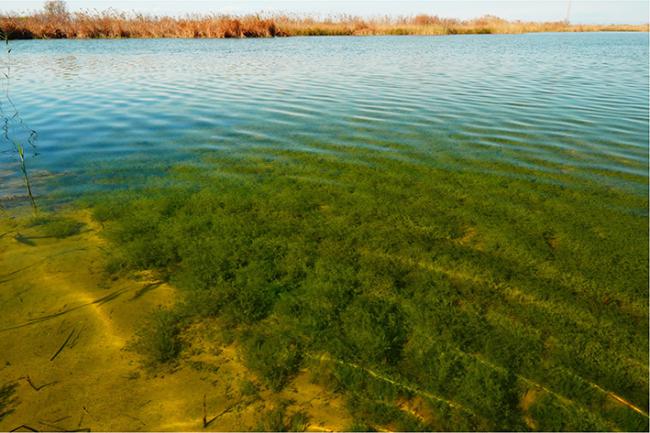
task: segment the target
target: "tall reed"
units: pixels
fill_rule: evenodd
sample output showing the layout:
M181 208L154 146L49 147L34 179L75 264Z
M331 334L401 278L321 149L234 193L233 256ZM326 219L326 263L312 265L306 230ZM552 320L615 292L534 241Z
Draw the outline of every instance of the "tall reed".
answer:
M9 43L9 34L0 30L0 37L5 41L5 52L6 56L3 74L5 82L4 97L0 102L0 121L2 124L2 138L4 142L9 143L15 152L18 158L19 168L22 175L28 197L33 210L36 214L38 208L32 190L32 186L27 167L26 156L26 145L12 133L12 126L16 126L20 131L27 134L26 144L36 155L36 145L37 133L25 124L19 112L10 95L11 81L11 57L12 49Z
M458 20L426 15L407 17L387 17L367 19L346 15L321 19L303 16L281 15L245 15L241 16L210 14L176 17L147 15L139 13L125 13L108 10L101 12L82 12L55 14L36 11L28 16L8 13L0 14L0 29L12 39L69 38L234 38L292 36L371 35L441 35L464 34L494 34L540 32L642 31L648 31L648 25L575 25L564 21L550 22L507 21L490 15L470 20Z

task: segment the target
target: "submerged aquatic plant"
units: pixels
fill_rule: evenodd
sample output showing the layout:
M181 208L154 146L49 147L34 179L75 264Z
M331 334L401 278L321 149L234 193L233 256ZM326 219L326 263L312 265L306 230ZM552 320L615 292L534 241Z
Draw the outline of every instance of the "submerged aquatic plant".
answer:
M28 127L24 122L10 95L11 79L11 57L12 49L9 44L10 34L0 30L0 37L4 38L6 56L3 74L5 81L5 86L4 97L0 104L0 119L2 122L2 137L5 142L9 143L18 158L19 167L23 180L33 211L36 213L38 209L32 189L32 186L28 171L26 158L27 158L26 146L19 139L14 137L11 133L11 129L12 125L17 125L22 130L28 134L26 141L27 145L33 152L34 157L37 153L35 143L37 139L37 135L36 131ZM8 106L9 110L4 108Z
M133 344L133 349L148 356L153 361L159 363L165 363L174 361L181 349L181 344L179 339L180 325L180 319L179 315L167 310L160 309L150 316L146 326L142 330L137 341Z
M526 168L516 168L521 176L509 178L494 172L440 169L420 156L422 165L388 159L361 149L347 149L335 156L276 150L267 158L249 154L207 158L213 170L180 166L170 174L174 182L150 185L147 189L98 194L93 216L103 224L117 263L113 269L154 270L179 288L184 298L172 312L157 313L140 339L152 361L169 362L182 353L183 324L217 315L233 333L247 368L269 389L277 391L288 385L304 366L316 371L330 389L343 393L356 427L407 430L523 430L529 417L543 430L647 430L647 377L640 372L646 347L648 250L638 233L647 237L647 214L636 211L647 208L647 197L607 189L591 181L576 181L570 189L553 181L555 174L534 173ZM287 418L278 410L267 429L287 429ZM419 401L423 420L402 409L405 401ZM522 406L521 397L531 389L541 395ZM240 173L214 182L213 173ZM529 211L544 198L546 206L538 212ZM614 395L630 404L613 404L609 395Z
M288 408L291 402L286 399L277 403L274 408L264 411L261 415L261 420L254 431L292 432L299 432L306 431L309 424L309 415L303 411L299 411L289 415Z
M0 387L0 422L5 417L9 415L14 411L14 407L17 402L15 395L17 385L14 381L14 383L10 383L4 384Z
M54 214L38 214L40 215L35 217L28 223L28 227L38 227L44 238L47 237L62 239L79 234L84 226L84 224L72 218L67 217Z

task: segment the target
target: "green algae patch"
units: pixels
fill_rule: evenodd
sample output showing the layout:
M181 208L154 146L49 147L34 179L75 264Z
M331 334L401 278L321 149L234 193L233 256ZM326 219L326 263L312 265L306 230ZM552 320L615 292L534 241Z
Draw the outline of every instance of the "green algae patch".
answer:
M93 214L110 246L111 271L118 274L151 269L180 290L182 300L172 309L178 320L199 323L216 319L229 333L244 363L264 386L283 393L305 368L345 399L353 425L379 429L439 430L516 430L526 428L585 430L643 430L648 426L647 331L647 196L626 188L600 185L598 181L514 167L506 177L490 167L436 163L431 155L405 152L399 160L358 149L339 150L337 155L269 150L266 156L233 153L207 159L198 167L177 165L163 182L155 181L143 189L113 193L91 200Z
M155 363L166 363L175 360L179 354L181 349L181 342L179 337L180 331L180 326L178 316L169 310L161 309L150 314L146 323L141 326L137 340L132 347Z
M0 386L0 421L7 416L11 414L14 410L15 405L18 403L15 396L15 392L17 385L16 383L8 383Z
M32 218L26 227L32 228L36 227L43 236L61 239L79 234L83 228L85 224L73 218L54 215L40 215Z

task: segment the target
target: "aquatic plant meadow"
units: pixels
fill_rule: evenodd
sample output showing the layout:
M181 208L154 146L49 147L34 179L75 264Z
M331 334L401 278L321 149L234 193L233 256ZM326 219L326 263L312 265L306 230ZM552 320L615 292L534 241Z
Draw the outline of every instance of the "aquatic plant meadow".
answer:
M428 163L414 164L349 149L342 156L270 150L266 156L238 154L207 158L203 167L178 165L164 182L153 182L145 188L98 195L88 201L111 244L109 274L152 269L181 290L182 298L174 309L157 313L150 331L140 341L151 362L171 362L183 349L180 337L185 327L206 317L216 317L231 331L248 367L272 390L282 390L302 367L309 369L315 381L345 396L357 429L388 427L398 430L644 430L648 428L647 327L648 233L646 196L584 180L568 187L539 172L534 180L524 176L505 176L466 169L450 170ZM419 410L404 410L404 403L422 401Z

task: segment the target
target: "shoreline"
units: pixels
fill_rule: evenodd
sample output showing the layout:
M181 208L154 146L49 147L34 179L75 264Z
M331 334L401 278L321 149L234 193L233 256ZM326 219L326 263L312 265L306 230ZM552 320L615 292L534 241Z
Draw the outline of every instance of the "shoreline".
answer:
M650 24L610 24L606 25L574 24L565 21L541 22L508 21L494 16L486 16L470 20L458 20L425 15L403 18L388 17L372 19L349 17L317 19L306 17L299 18L283 15L245 15L241 16L219 15L208 15L181 17L153 16L138 14L122 14L114 12L99 12L95 13L77 12L56 15L41 13L26 16L0 14L0 35L3 39L18 40L45 39L151 39L158 38L191 39L265 38L307 36L431 36L483 34L569 33L582 32L649 32Z
M412 37L446 37L469 36L493 36L547 34L565 34L577 33L588 34L619 33L623 34L650 33L650 29L646 30L604 30L582 31L548 31L532 32L510 33L474 33L452 34L373 34L366 35L362 34L347 34L341 35L337 34L319 35L300 35L261 37L248 37L244 36L240 37L179 37L171 36L131 37L96 37L90 38L86 37L82 38L78 37L64 38L24 38L8 39L11 41L108 41L112 40L116 41L121 40L248 40L263 39L267 40L278 39L313 38L358 38L391 37L401 38Z

